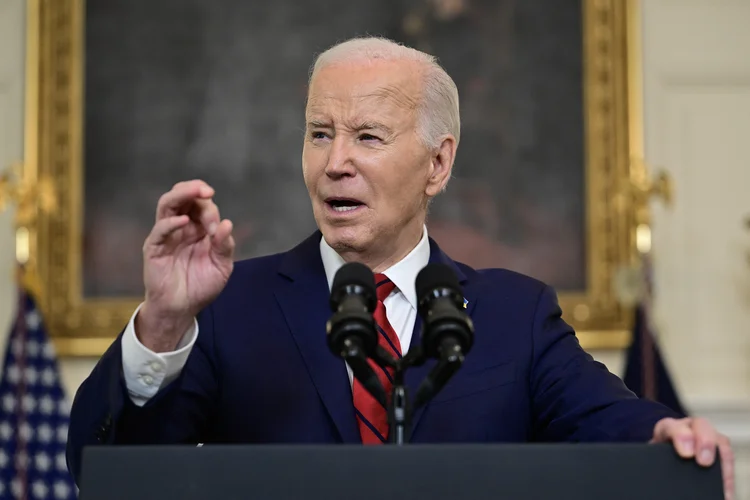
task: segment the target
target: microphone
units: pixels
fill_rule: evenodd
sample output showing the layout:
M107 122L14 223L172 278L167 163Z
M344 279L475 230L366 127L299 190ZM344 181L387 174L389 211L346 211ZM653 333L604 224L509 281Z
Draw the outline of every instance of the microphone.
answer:
M368 362L368 356L374 356L378 343L378 336L373 315L377 301L376 288L372 271L362 263L348 263L341 267L334 277L330 298L330 306L333 313L326 326L328 346L334 354L344 359L350 366L354 376L377 401L386 406L386 398L385 391L373 369Z
M417 276L415 285L418 301L418 312L423 319L422 346L424 355L429 358L436 358L438 362L420 386L415 397L415 408L420 407L436 395L461 366L474 341L474 329L472 320L463 310L463 296L456 274L449 265L433 263L426 266Z

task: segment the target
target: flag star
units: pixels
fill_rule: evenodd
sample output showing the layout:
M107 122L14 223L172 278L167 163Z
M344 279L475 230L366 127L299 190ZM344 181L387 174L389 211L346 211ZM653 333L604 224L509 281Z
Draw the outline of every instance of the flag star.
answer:
M16 405L16 401L14 396L10 393L6 393L3 397L2 406L3 404L3 409L7 412L11 413L15 411Z
M46 485L40 480L38 480L33 482L32 489L32 493L35 498L45 498L47 495L48 489Z
M39 407L41 412L46 415L52 414L55 408L55 403L49 395L44 395L40 401Z
M68 416L70 413L71 406L67 398L64 398L58 401L58 411L59 415L64 416Z
M42 383L46 386L53 386L56 380L56 376L54 370L49 367L44 369L42 376Z
M6 370L6 374L7 378L11 384L17 384L20 380L20 370L17 364L13 363L8 366Z
M2 421L0 424L0 437L4 441L9 441L13 434L13 429L7 421Z
M52 439L53 432L51 428L48 424L44 423L39 427L37 432L38 434L39 441L43 443L49 443Z
M70 491L70 487L64 482L59 480L54 483L54 494L57 499L64 499L69 497Z
M9 462L9 458L6 452L2 449L0 449L0 468L5 468Z
M22 406L24 411L28 413L32 413L36 409L37 403L35 397L31 394L24 394L22 401Z
M39 314L36 310L32 310L27 313L25 317L26 325L29 330L37 330L41 324L41 318Z
M38 342L31 339L27 341L26 350L27 353L30 358L35 358L39 356L40 350L40 346Z
M5 486L4 482L0 481L0 495L3 495L5 492Z
M37 369L33 366L29 366L24 369L24 379L25 383L29 385L33 385L37 383L39 376Z
M57 438L59 442L65 443L67 442L68 432L68 425L66 424L60 424L57 430Z
M47 341L48 342L45 342L43 346L42 353L43 357L49 360L51 360L55 359L56 355L55 349L53 344L51 342Z
M56 468L62 471L66 471L68 470L67 465L65 454L61 452L57 454L56 459Z
M38 453L35 457L35 462L36 468L45 473L50 468L51 464L51 460L48 454L42 451Z

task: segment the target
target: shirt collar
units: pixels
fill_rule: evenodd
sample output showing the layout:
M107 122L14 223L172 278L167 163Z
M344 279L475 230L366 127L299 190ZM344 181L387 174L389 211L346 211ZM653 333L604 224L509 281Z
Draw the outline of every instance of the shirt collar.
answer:
M426 226L424 226L422 238L417 245L406 257L383 272L396 286L413 308L417 310L417 300L415 286L415 281L418 274L429 262L430 248ZM345 263L344 259L321 237L320 244L320 251L330 291L336 273Z

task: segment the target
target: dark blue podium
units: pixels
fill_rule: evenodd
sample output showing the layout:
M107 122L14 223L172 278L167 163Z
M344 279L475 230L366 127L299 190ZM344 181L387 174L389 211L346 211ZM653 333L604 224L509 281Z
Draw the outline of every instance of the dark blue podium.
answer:
M640 500L686 499L717 500L724 498L719 461L709 468L702 468L693 461L680 459L670 445L622 444L560 444L468 445L421 445L369 447L345 445L255 445L90 447L84 450L80 500L249 499L277 500L324 499L393 500L528 499L579 500L587 499Z

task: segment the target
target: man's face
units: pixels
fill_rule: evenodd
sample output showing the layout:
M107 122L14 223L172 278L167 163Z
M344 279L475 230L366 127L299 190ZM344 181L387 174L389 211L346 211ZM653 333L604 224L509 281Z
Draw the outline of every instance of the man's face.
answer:
M378 60L374 62L332 64L319 71L311 83L306 112L306 133L303 152L303 167L304 179L311 198L315 219L328 244L341 253L347 252L396 251L406 236L418 239L425 216L427 198L437 193L442 186L433 188L429 177L434 176L433 155L420 141L417 134L417 107L420 95L421 69L413 63Z

